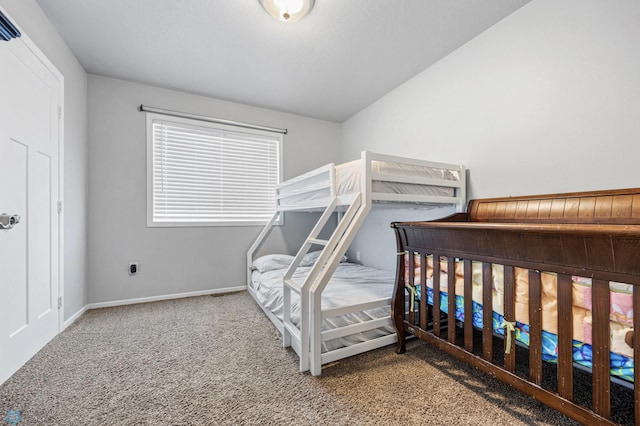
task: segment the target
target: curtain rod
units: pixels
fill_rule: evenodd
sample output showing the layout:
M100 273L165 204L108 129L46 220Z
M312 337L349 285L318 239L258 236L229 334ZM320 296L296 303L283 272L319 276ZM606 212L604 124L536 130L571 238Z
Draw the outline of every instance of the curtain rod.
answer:
M285 129L275 128L228 120L180 112L141 105L137 108L140 112L149 112L182 118L187 118L202 121L239 127L278 133L287 134L289 130Z

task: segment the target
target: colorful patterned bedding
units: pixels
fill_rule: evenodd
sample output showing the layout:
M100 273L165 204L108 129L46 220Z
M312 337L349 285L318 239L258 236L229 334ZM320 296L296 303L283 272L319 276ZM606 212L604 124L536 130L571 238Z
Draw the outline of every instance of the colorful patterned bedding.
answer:
M611 374L629 381L633 381L633 331L632 286L628 284L610 282L610 354ZM573 361L590 369L592 365L592 306L591 279L582 277L573 277L572 289L573 311ZM555 274L542 272L542 351L543 361L557 363L558 344L557 334L558 326L557 303L557 278ZM515 302L516 329L514 334L516 341L529 346L528 281L528 269L514 268L516 293ZM492 268L492 277L493 331L504 336L504 305L503 266L494 264ZM479 328L483 327L482 300L482 262L472 262L473 325ZM464 321L463 274L463 262L457 262L455 268L456 319ZM448 314L448 279L446 258L440 261L440 310ZM433 259L431 255L427 259L427 303L433 306ZM417 254L414 258L415 271L412 294L419 300L420 290L420 258ZM408 267L405 271L405 283L410 283ZM408 265L408 256L405 254L405 265Z

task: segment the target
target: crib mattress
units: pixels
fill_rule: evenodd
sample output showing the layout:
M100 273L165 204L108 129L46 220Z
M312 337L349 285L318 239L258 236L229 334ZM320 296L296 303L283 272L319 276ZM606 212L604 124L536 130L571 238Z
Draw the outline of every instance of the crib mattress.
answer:
M395 279L393 274L377 269L351 263L340 263L322 294L322 309L343 307L389 297L392 293ZM287 268L282 268L263 272L253 270L251 286L260 304L272 312L281 321L284 309L283 300L283 277ZM322 323L322 330L328 330L373 319L390 317L390 306L324 319ZM396 331L390 326L327 341L323 343L323 352L336 349L391 334ZM297 327L300 323L300 304L299 295L292 292L291 309L291 320ZM299 267L294 274L293 280L301 283L310 271L312 267Z
M610 374L630 382L634 382L634 359L619 353L614 350L610 354ZM574 362L588 368L592 367L593 358L592 345L583 341L573 339L572 344L572 353ZM542 360L548 362L557 364L558 354L558 336L543 329L542 334ZM529 347L529 325L516 321L514 336L516 340L524 345ZM473 317L472 322L474 326L480 329L483 327L483 306L479 303L473 300ZM492 311L492 328L494 332L501 335L505 334L504 321L504 316L497 312ZM456 295L456 309L455 316L457 321L464 321L464 297ZM440 308L442 312L448 313L448 292L440 292ZM433 307L433 288L427 287L427 303Z
M632 299L632 285L612 282L610 286L610 322L611 374L633 382L633 349L627 342L627 335L632 329L633 320ZM592 316L591 279L582 277L574 276L572 280L573 344L573 350L574 362L590 368L592 359ZM543 360L554 363L557 358L557 274L541 272L542 296ZM515 299L516 341L529 345L528 285L527 270L515 268ZM496 333L504 335L504 286L503 269L502 265L492 264L492 285L493 328ZM472 262L472 275L473 323L475 327L482 327L482 263ZM463 274L461 262L456 262L455 268L456 318L462 321L464 317L463 288ZM440 260L440 270L441 311L448 312L448 278L446 260ZM427 285L428 303L433 305L433 256L428 256L427 261ZM414 255L414 285L420 287L420 258ZM405 275L405 282L410 283L407 269Z

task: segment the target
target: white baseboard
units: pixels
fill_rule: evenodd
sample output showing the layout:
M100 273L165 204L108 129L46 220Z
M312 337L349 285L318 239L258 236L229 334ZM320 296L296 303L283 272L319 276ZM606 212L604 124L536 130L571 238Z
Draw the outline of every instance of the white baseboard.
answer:
M68 319L64 321L60 332L64 331L68 327L84 314L87 310L107 307L111 307L150 302L207 295L221 294L247 290L246 286L237 286L239 287L234 287L183 293L148 297L106 302L92 303L86 305Z
M60 331L61 332L65 330L67 328L78 319L81 315L85 313L88 308L86 304L83 308L82 308L68 319L64 321L62 328Z
M234 292L246 290L246 285L242 286L225 288L183 293L147 297L114 301L106 302L90 303L85 306L85 310L126 305L144 303L167 300L190 297Z

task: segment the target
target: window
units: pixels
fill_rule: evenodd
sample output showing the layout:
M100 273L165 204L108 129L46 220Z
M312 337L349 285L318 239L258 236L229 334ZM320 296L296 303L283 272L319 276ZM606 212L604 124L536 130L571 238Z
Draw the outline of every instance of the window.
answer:
M147 226L240 226L261 225L268 221L276 210L275 187L280 182L281 172L280 160L281 156L282 135L265 131L244 129L194 120L147 113L147 174L148 178Z

